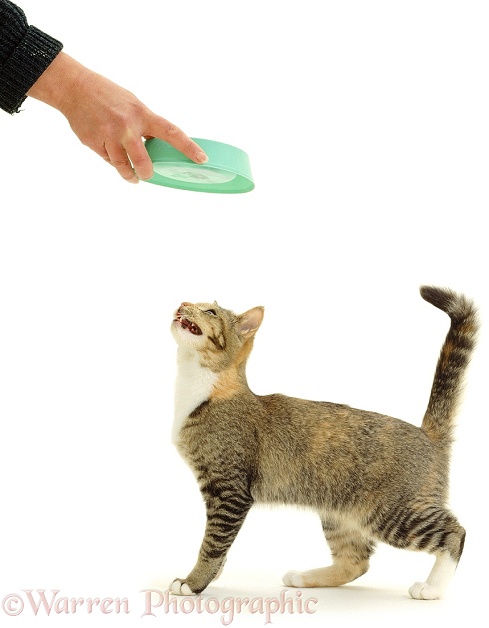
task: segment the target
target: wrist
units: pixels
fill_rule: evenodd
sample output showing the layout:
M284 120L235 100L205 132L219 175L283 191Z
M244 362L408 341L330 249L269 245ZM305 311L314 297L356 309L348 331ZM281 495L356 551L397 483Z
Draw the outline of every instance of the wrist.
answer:
M89 72L89 70L63 52L58 55L29 90L27 95L43 102L55 108L64 114L69 110L77 88L84 75Z

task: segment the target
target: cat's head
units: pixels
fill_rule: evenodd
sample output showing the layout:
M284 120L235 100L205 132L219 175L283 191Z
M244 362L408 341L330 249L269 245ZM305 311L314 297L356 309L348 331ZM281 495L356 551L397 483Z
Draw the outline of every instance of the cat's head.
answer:
M178 346L197 355L202 365L208 367L217 372L229 366L234 363L238 367L245 362L251 350L254 336L264 317L264 308L260 306L251 309L240 315L221 307L216 303L193 303L183 302L175 312L171 329Z

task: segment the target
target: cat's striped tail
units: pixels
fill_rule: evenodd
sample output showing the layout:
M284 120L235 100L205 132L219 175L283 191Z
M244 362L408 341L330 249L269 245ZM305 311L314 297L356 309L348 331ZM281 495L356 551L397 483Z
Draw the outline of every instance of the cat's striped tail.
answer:
M426 412L424 416L421 428L432 441L448 446L451 441L455 418L463 388L464 377L475 345L478 328L477 310L473 303L463 295L454 292L448 289L431 286L421 286L420 291L421 295L425 300L448 314L451 320L450 328L440 353L435 372L434 379Z

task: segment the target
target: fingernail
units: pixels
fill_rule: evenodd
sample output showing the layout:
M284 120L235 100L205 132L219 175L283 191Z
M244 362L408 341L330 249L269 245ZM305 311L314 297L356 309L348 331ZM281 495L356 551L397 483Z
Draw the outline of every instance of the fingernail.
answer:
M204 163L208 161L208 156L202 151L198 153L197 152L196 159L198 163Z

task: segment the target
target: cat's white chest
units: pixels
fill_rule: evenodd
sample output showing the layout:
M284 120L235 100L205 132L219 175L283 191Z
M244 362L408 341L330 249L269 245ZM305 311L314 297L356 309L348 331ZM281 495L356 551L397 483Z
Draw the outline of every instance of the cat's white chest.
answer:
M183 424L191 412L195 410L200 404L209 399L218 376L214 372L200 364L195 354L179 349L177 356L177 362L178 368L175 386L175 395L174 418L172 432L172 443L177 444L179 434Z

